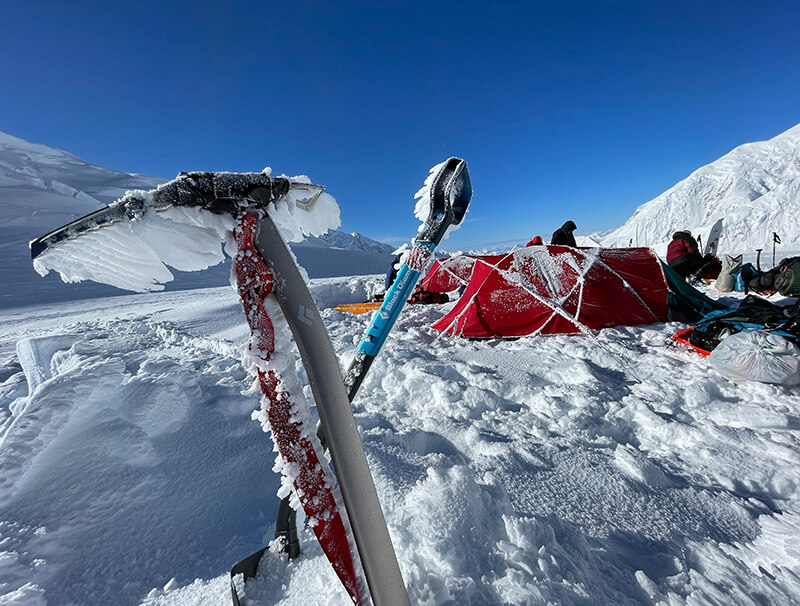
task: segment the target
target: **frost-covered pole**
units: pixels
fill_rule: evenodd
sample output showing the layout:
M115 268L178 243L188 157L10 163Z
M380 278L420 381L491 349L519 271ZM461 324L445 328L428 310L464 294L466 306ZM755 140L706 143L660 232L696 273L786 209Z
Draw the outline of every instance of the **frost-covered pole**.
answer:
M412 248L380 308L375 314L344 379L348 400L352 401L406 301L410 295L435 247L448 232L458 227L463 219L472 196L472 189L466 162L458 158L451 158L432 168L424 185L416 195L418 199L414 213L422 222ZM299 555L297 540L295 512L289 506L287 497L282 500L277 513L275 537L285 540L284 549L291 560ZM260 557L259 552L240 562L235 570L245 571L253 568ZM322 440L339 433L335 426L325 426L324 421L319 436Z
M380 351L402 308L412 292L433 254L435 248L449 231L458 227L466 214L472 195L472 188L466 161L453 157L433 168L424 186L417 195L419 199L414 214L423 221L418 234L393 283L386 294L379 310L375 313L367 330L345 375L344 381L352 400L363 381L372 363Z

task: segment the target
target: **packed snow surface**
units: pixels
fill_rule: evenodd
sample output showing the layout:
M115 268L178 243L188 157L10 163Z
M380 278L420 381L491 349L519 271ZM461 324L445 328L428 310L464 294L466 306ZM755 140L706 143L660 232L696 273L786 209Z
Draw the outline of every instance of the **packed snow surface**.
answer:
M602 330L596 340L576 335L473 342L441 336L428 328L450 305L407 307L361 389L353 408L412 603L449 604L709 604L793 604L800 600L800 400L795 389L759 383L731 383L712 370L707 359L668 344L677 324ZM2 312L0 316L0 550L0 604L225 604L228 600L227 569L270 539L280 485L269 438L249 416L259 403L241 361L247 330L237 297L230 287L122 297ZM348 600L307 526L301 531L302 557L291 565L268 553L258 579L246 585L247 597L263 604L348 604ZM370 318L330 310L332 303L363 300L381 285L378 276L311 281L341 363L346 366ZM620 360L636 374L638 382L620 369Z
M795 604L800 602L800 403L797 388L753 382L732 383L715 371L710 360L671 344L677 323L605 329L593 336L526 337L516 340L465 341L430 329L452 303L406 308L354 400L354 412L408 590L413 604ZM39 303L0 311L0 604L30 605L111 604L142 606L229 604L228 569L271 539L280 484L271 443L251 414L259 407L244 349L249 333L236 294L228 287L51 304L56 290L40 290ZM261 604L349 604L348 599L307 525L301 526L301 557L291 564L268 552L256 579L243 587L249 602ZM85 200L76 186L43 173L77 161L6 136L0 138L0 166L12 166L15 175L0 175L0 194L25 193L12 225L16 239L35 225L36 200ZM381 289L382 276L312 280L312 290L344 368L371 319L333 311L333 304L364 301ZM799 133L796 127L771 142L777 168L762 180L767 192L749 202L785 200L768 193L791 191L791 167L782 159ZM714 223L712 215L684 226L694 215L670 215L667 209L652 220L666 239L674 228ZM282 341L283 369L305 383L298 353ZM783 235L794 232L791 212L775 219ZM4 281L17 297L15 274ZM731 191L737 191L740 172L734 170Z

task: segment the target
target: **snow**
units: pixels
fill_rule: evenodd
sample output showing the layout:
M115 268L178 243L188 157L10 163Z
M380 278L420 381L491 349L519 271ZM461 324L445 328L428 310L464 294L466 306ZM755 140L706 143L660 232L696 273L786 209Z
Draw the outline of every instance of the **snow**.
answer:
M671 343L678 323L604 329L591 338L565 335L467 342L429 328L455 303L405 308L352 405L412 604L796 604L800 599L800 403L797 388L756 382L730 382L714 370L711 361ZM245 350L249 334L236 292L227 286L60 302L44 288L37 304L0 309L0 604L35 605L103 604L176 606L230 603L228 568L270 541L282 480L273 470L272 444L252 415L258 407ZM258 577L242 588L251 604L350 604L308 525L301 524L301 558L288 564L276 553L266 553ZM346 367L371 318L336 312L333 304L361 301L382 290L383 275L311 279L311 286L342 367ZM89 189L32 168L2 182L27 195L20 204L68 199L68 195L39 188L53 179L81 192ZM53 228L70 212L53 204L52 226L37 225L30 212L14 215L19 234ZM298 386L306 383L297 351L286 347L276 362ZM54 167L72 161L45 149L40 150ZM6 279L8 294L17 298L25 283ZM201 220L200 228L217 237L219 227ZM0 145L25 146L3 134Z
M447 160L432 167L431 167L422 187L416 193L414 197L416 200L414 211L414 216L423 224L428 220L431 208L431 189L434 179L447 162Z
M418 230L422 232L430 217L431 207L431 189L435 179L441 170L449 161L449 159L430 168L429 173L424 182L423 186L418 190L414 196L416 200L414 211L414 216L422 222ZM455 231L461 226L463 220L457 223L450 223L442 236L442 240L446 240ZM455 190L450 193L451 197L456 197L461 194L460 187L458 192ZM453 203L452 199L447 203Z
M668 344L677 324L603 330L596 340L573 336L478 342L439 337L429 327L449 306L412 306L405 310L353 406L412 603L714 603L750 603L755 594L772 604L794 604L800 594L799 448L800 402L794 389L758 383L731 383L713 371L708 360ZM258 402L240 359L247 332L236 296L229 287L122 297L4 312L0 316L0 409L2 413L1 572L7 603L29 603L12 595L30 594L43 603L208 604L228 601L227 569L270 539L280 481L273 471L270 440L249 417ZM247 584L247 596L271 604L348 604L309 527L301 531L302 558L289 565L269 554L261 577ZM342 293L374 290L381 277L312 280L312 286L343 367L348 362L370 318L339 313L330 308ZM641 378L637 383L619 369L620 359ZM299 371L298 353L289 353Z
M772 233L777 231L783 243L777 246L782 258L786 250L800 250L800 124L767 141L744 144L712 163L702 167L661 195L641 206L625 224L600 239L605 246L652 246L662 257L673 232L688 228L694 235L705 234L718 219L723 219L723 228L718 250L720 254L750 252L760 248L766 251L772 250Z

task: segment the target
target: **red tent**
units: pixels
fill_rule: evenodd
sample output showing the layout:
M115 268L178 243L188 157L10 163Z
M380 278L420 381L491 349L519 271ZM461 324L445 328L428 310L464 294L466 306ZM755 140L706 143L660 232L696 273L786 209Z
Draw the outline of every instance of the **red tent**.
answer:
M421 281L421 288L430 292L447 293L458 289L469 282L476 259L490 257L480 257L469 255L458 255L458 256L435 260L432 266Z
M466 268L472 266L469 281L464 292L453 309L433 326L437 330L466 337L511 337L536 334L575 333L615 326L664 322L668 320L667 285L657 257L649 248L606 249L578 249L560 246L534 246L503 255L455 258L437 262L425 277L424 287L435 292L447 292L461 285Z

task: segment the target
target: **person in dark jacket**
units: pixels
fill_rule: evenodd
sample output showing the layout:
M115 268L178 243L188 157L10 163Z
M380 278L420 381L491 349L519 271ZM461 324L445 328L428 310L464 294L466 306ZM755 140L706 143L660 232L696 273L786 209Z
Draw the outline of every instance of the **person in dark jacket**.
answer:
M576 247L576 242L573 233L576 228L576 224L571 220L566 222L557 230L552 234L551 245L561 245L565 246Z
M393 259L390 264L387 271L385 278L385 290L388 291L391 286L394 282L397 276L400 266L400 261L403 254L397 254Z
M668 246L667 253L667 264L682 277L686 277L696 272L704 266L705 262L698 248L698 244L689 231L678 231L673 234L673 239Z

